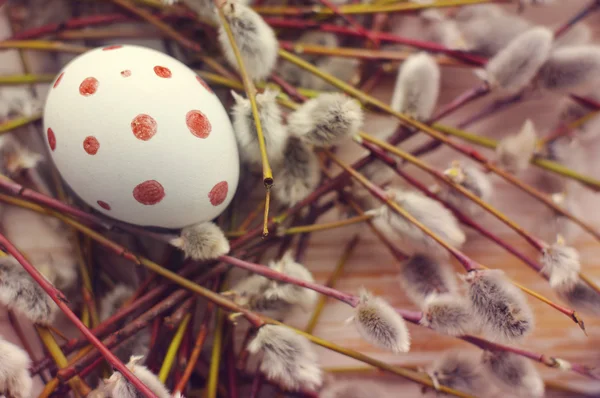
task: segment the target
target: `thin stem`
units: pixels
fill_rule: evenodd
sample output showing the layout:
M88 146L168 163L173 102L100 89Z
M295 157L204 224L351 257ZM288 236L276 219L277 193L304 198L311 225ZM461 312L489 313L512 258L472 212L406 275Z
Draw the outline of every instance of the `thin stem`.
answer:
M52 335L49 329L44 326L36 325L36 330L41 340L59 368L63 368L68 365L68 361L61 349ZM80 378L78 377L70 381L69 384L73 390L80 396L86 397L92 389Z
M159 380L164 383L166 382L173 365L176 356L191 319L191 314L189 313L185 315L182 321L179 325L177 330L169 346L162 365L158 375Z
M330 9L338 16L348 23L355 31L368 40L375 45L378 41L359 23L355 20L352 16L344 14L337 5L328 0L318 0L321 4Z
M582 20L593 12L600 8L600 1L596 0L591 0L591 2L566 22L554 31L554 37L557 38L564 34L578 22Z
M278 231L278 234L283 235L289 235L310 232L323 231L342 227L355 224L364 222L373 218L373 215L360 215L355 217L333 222L327 223L318 224L314 224L299 226L292 227Z
M250 102L253 117L257 134L257 138L261 155L261 159L263 171L263 182L266 188L265 207L263 229L263 236L268 235L268 220L270 196L270 188L273 184L273 176L266 150L265 140L255 95L256 95L256 89L248 74L247 70L230 26L224 13L222 7L217 7L220 20L226 33L235 56L238 65L238 69L243 83L247 98Z
M225 319L223 311L219 310L218 309L215 321L215 329L212 349L210 366L206 389L206 398L217 398L217 392L219 372L222 344Z
M0 49L12 49L29 50L44 51L68 53L77 54L81 54L90 50L88 47L68 44L61 42L34 40L20 40L18 41L6 40L4 41L0 41Z
M187 362L187 365L181 378L175 388L173 393L183 392L195 368L205 343L208 333L209 323L212 317L214 306L211 301L209 302L204 313L203 319L200 326L192 352Z
M229 398L239 398L238 389L238 374L235 365L236 360L235 355L235 325L231 323L228 329L228 334L227 347L225 348L227 357L226 358L226 362L228 381L228 386Z
M357 14L364 14L387 13L414 11L430 8L439 8L488 3L494 2L499 3L508 3L512 0L439 0L426 3L415 3L411 2L407 3L383 5L365 4L350 4L339 6L339 12L350 15ZM332 10L325 7L314 6L306 7L276 6L260 6L253 9L260 14L265 15L308 16L330 16L334 14Z
M87 28L98 25L102 25L128 21L131 21L130 17L120 14L110 14L108 15L94 15L77 18L73 18L61 23L53 23L21 31L13 35L9 40L24 40L56 34L57 33L66 30L82 28Z
M43 277L41 273L32 265L28 261L8 239L2 234L0 234L0 244L17 260L36 282L50 297L67 317L80 331L101 353L107 360L113 366L126 378L143 394L147 397L153 398L157 396L147 387L108 349L90 331L71 310L68 306L66 297Z
M18 85L22 84L45 83L53 82L56 76L52 74L24 74L22 75L6 75L0 76L0 85Z
M485 96L490 93L490 86L487 84L483 84L481 85L466 91L447 104L443 106L433 115L432 119L435 121L440 120L451 113L460 108L480 98Z
M415 53L408 51L400 51L382 50L358 48L342 47L331 47L316 45L283 41L280 41L281 48L297 54L302 54L323 55L348 58L354 58L363 60L404 61ZM454 59L441 56L437 56L436 61L439 65L455 67L466 67L470 68L472 66L458 61Z
M348 243L344 249L342 254L333 271L330 275L325 284L326 287L333 288L335 284L342 274L345 266L358 245L359 239L359 235L355 235ZM327 301L327 296L319 296L319 300L315 306L312 314L304 330L308 333L312 333L316 326Z
M0 124L0 134L6 133L29 124L37 121L41 119L42 115L41 113L36 113L36 114L29 116L18 117L13 119L7 120Z

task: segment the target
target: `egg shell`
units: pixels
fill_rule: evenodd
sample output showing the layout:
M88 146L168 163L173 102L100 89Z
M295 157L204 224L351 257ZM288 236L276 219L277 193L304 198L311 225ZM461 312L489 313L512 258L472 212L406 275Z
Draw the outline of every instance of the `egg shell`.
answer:
M49 150L56 166L66 182L84 201L95 209L113 218L137 225L176 228L212 219L220 214L232 200L237 187L239 175L239 158L232 126L226 110L207 84L183 63L161 52L138 46L115 45L90 51L74 59L59 73L48 94L44 110L44 129Z

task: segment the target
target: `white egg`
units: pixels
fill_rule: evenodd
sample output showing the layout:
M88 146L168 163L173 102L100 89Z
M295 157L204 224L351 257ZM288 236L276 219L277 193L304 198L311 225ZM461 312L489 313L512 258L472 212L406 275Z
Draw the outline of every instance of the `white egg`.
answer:
M89 205L110 217L137 225L176 228L212 219L220 214L232 200L238 184L239 160L233 129L227 113L217 97L203 80L178 60L152 49L124 45L99 48L79 56L64 67L49 92L44 109L44 129L51 155L64 180Z

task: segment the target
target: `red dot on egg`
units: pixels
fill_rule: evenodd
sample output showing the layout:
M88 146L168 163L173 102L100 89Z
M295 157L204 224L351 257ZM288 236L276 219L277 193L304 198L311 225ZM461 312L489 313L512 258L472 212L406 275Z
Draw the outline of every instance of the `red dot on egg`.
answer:
M186 124L188 128L192 134L199 138L207 138L211 131L212 127L208 119L201 111L197 110L190 110L186 115Z
M170 70L170 69L167 68L162 66L155 66L154 69L154 73L155 71L156 75L162 78L171 78L172 74Z
M199 76L196 76L197 81L209 92L214 94L213 90L209 87L207 83Z
M129 70L124 70L120 72L123 77L130 77L131 75L131 71Z
M47 135L48 143L52 151L54 151L56 147L56 138L54 133L52 129L48 127L47 131Z
M53 86L53 88L56 88L58 86L62 79L64 75L64 72L62 72L58 77L55 82Z
M147 205L154 205L160 202L165 196L165 192L163 187L158 181L154 180L149 180L139 184L134 188L133 192L133 196L135 200L142 204Z
M146 141L150 140L157 132L157 123L155 119L150 116L146 114L139 114L133 119L131 123L131 127L132 131L136 138L141 140Z
M113 45L105 47L104 46L103 51L115 50L116 49L122 48L122 45Z
M93 77L89 77L85 79L84 79L82 83L80 84L79 91L81 95L85 96L89 96L95 94L98 88L99 83L97 79Z
M217 206L223 203L227 197L228 191L228 183L225 181L221 181L214 186L211 190L208 195L210 202L213 206Z
M83 147L86 152L91 155L95 155L98 152L100 145L97 139L93 136L87 136L83 142Z
M100 207L106 210L111 210L111 208L109 204L101 200L98 200L97 203Z

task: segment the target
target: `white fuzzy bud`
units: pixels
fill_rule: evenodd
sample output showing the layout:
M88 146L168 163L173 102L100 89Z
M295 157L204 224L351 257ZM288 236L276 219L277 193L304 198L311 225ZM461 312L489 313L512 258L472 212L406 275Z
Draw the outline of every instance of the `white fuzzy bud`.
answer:
M278 50L278 42L272 29L257 13L250 8L235 0L227 0L223 6L223 11L229 23L237 46L241 54L241 57L249 75L254 80L262 80L269 76L276 63ZM220 23L218 37L226 59L233 67L238 68L238 64L227 34L224 28Z
M501 167L512 173L518 173L524 171L528 167L537 147L537 136L535 126L531 120L527 119L523 126L518 134L505 137L500 141L496 149L496 160Z
M575 248L565 245L563 238L559 236L554 244L544 248L540 261L544 267L541 272L549 277L550 286L553 288L567 289L571 286L575 285L579 279L579 272L581 268L579 254Z
M328 56L329 57L323 57L315 61L315 66L324 73L328 73L345 82L350 82L353 77L357 74L357 69L360 63L358 59ZM332 85L328 82L310 72L305 72L300 75L299 86L304 88L321 91L339 91L336 87Z
M580 88L587 88L598 82L600 73L600 46L586 45L579 46L571 46L559 48L553 51L549 58L539 72L538 79L540 86L552 91L561 91L574 90Z
M382 348L389 350L395 353L406 352L410 351L410 336L405 321L384 299L374 296L365 290L362 290L360 294L360 301L352 318L356 327L363 338L373 345Z
M4 175L11 177L17 176L19 174L24 170L34 168L43 158L43 156L26 148L13 136L9 134L0 135L0 172Z
M272 280L264 292L264 297L267 301L282 302L292 306L299 305L305 310L312 308L316 302L318 293L310 289L305 288L292 284ZM270 263L269 267L277 271L298 279L309 282L314 282L311 272L301 264L294 261L292 254L288 250L280 260Z
M101 321L108 319L108 318L122 307L126 303L128 299L132 297L135 292L131 287L121 284L117 284L100 300L99 307L100 307L99 316Z
M325 387L319 394L319 398L384 398L388 396L383 389L378 385L372 382L365 380L352 380L344 380L336 381Z
M492 88L502 89L505 93L515 93L521 90L531 82L549 56L552 47L553 33L549 29L540 27L535 27L521 34L512 40L508 45L489 60L481 77L488 82Z
M501 270L479 270L469 272L465 279L469 284L468 294L473 314L486 336L495 341L507 342L521 339L533 330L534 326L533 314L522 291L513 285L505 276Z
M462 6L455 16L455 20L465 42L467 49L475 54L487 57L492 57L505 47L514 38L531 27L530 22L517 16L505 13L499 6L491 4L480 4L482 5Z
M248 346L249 352L253 354L262 353L262 360L259 369L271 380L290 390L296 390L300 389L315 390L322 384L322 374L317 361L317 356L307 339L287 327L274 325L265 325L260 328L256 336Z
M274 178L275 183L272 187L272 193L281 203L288 206L292 206L310 194L318 185L320 176L320 172L318 160L314 152L299 139L294 137L290 137L287 142L284 154L283 163L276 172Z
M5 340L0 337L0 395L5 394L12 398L30 398L31 396L33 381L29 373L30 359L27 353L19 347Z
M458 222L451 212L438 202L419 193L394 189L388 189L388 196L422 224L450 245L456 248L460 248L466 239L464 232L460 228ZM446 256L446 251L432 238L427 235L420 229L405 218L386 206L382 206L377 212L402 239L405 244L404 250L410 253L424 253L430 256L439 257Z
M358 101L339 93L325 93L307 101L288 116L288 127L291 134L301 139L308 144L320 147L327 147L338 143L357 134L363 123L363 112Z
M41 111L41 107L39 101L35 99L27 86L18 86L3 86L0 90L0 122L8 118L20 116L31 116Z
M600 294L583 281L579 280L573 285L559 285L555 290L560 297L571 307L582 313L583 313L595 316L600 316Z
M493 186L487 174L474 165L461 163L456 161L443 173L453 182L460 185L485 202L490 202L493 191ZM456 189L444 184L440 194L443 199L451 204L461 211L470 216L474 216L482 213L483 209L477 204Z
M436 295L435 294L428 297L423 306L423 316L420 323L424 326L429 327L441 333L453 336L459 336L467 334L471 332L473 328L473 323L471 311L468 301L460 297L448 294Z
M179 237L174 239L170 242L173 246L177 247L184 251L186 257L202 261L215 259L229 252L230 248L229 243L222 230L215 224L211 222L204 222L183 228Z
M439 96L440 84L440 70L434 58L425 52L422 52L415 55L411 55L402 63L397 76L394 90L390 105L393 110L406 114L415 119L422 121L426 121L431 117Z
M418 254L403 263L400 273L402 286L406 295L415 303L420 306L424 304L428 296L437 294L452 293L457 293L457 286L452 267L448 264L441 264L436 260L429 258L424 255Z
M426 371L435 382L444 386L464 392L483 396L490 390L489 385L482 374L480 370L479 358L476 357L471 353L455 350L446 352L437 360L427 367Z
M256 94L256 100L268 158L272 165L276 165L281 162L287 140L287 131L285 126L283 125L281 111L276 101L277 91L267 89L262 93ZM233 123L234 129L239 149L240 158L245 162L253 166L257 166L261 165L261 156L256 127L249 100L232 91L232 94L236 104L232 107Z
M52 322L58 309L54 302L23 268L14 257L10 256L0 257L0 301L9 308L22 313L33 322L43 324L48 324Z
M485 351L482 357L483 369L486 375L486 378L494 383L503 390L509 391L517 396L524 397L544 397L544 382L530 360L512 353L500 351Z
M141 364L143 357L139 356L132 356L127 364L128 369L159 398L171 398L170 392L160 380L147 368ZM138 390L119 372L114 372L109 379L105 380L104 388L105 392L109 393L112 397L127 398L136 398L140 396Z

